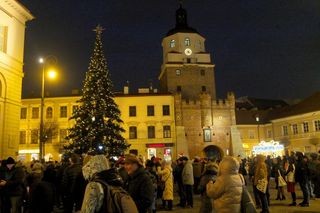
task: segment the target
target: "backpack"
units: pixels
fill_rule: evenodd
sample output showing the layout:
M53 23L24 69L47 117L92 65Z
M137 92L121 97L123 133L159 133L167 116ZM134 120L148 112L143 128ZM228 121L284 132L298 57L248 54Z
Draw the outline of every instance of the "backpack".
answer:
M241 204L241 213L257 213L257 211L250 195L250 194L247 189L245 184L245 180L243 176L241 174L239 175L242 182L242 187Z
M135 203L129 194L122 187L118 186L112 186L103 180L99 179L95 179L94 181L100 183L102 186L104 190L104 199L103 204L99 212L102 213L138 213L138 211Z

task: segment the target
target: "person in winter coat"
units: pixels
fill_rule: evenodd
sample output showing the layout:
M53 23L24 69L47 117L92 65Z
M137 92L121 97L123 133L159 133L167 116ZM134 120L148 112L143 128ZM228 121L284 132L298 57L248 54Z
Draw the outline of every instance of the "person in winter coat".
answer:
M318 159L318 155L317 153L313 153L309 156L311 157L311 161L309 162L310 176L312 183L313 187L314 185L314 189L313 191L315 195L316 198L320 198L320 160Z
M295 163L294 158L290 158L289 160L289 164L288 168L286 172L287 182L287 190L290 194L291 192L292 199L292 203L288 205L290 206L296 206L296 201L295 184L295 171L296 171L295 167Z
M303 207L308 207L309 205L310 196L308 187L310 172L307 164L303 159L303 153L299 152L297 152L296 155L296 167L295 178L296 182L298 182L303 193L303 203L302 201L299 205Z
M28 176L27 181L29 188L29 213L50 213L53 211L54 203L54 193L50 183L43 181L42 182L43 174L43 168L42 164L38 163L35 163L32 168L32 173Z
M156 213L157 200L157 196L158 180L158 176L156 170L154 168L154 164L152 160L147 160L146 163L146 167L145 169L146 171L149 175L152 181L154 190L153 201L150 209L152 213Z
M200 159L199 157L195 157L194 161L192 165L193 166L194 182L194 192L195 194L199 194L198 189L198 187L199 185L202 172L202 168L203 166L201 162L200 163Z
M242 187L243 184L240 176L238 172L239 170L239 163L236 158L229 156L225 156L219 165L218 176L215 182L211 181L210 180L206 187L207 189L207 194L209 197L214 199L214 207L217 213L223 213L240 212L241 203Z
M173 202L173 179L172 172L171 161L164 161L163 164L163 170L159 171L158 170L158 175L162 176L161 177L161 182L162 180L165 184L165 185L162 198L163 206L163 208L165 208L167 203L168 205L168 210L170 211L172 210Z
M255 190L257 193L261 204L262 210L261 212L264 213L269 213L269 210L267 196L265 192L261 192L261 191L257 189L258 182L262 180L267 180L268 178L268 173L267 166L265 162L265 156L261 155L257 155L257 160L255 168L254 179L253 183Z
M110 169L109 162L104 155L97 155L93 156L89 155L84 158L82 171L84 178L89 182L86 187L83 201L81 209L81 213L87 213L106 212L108 203L106 203L107 199L105 197L105 191L104 186L97 180L104 180L108 185L113 186L121 187L123 184L122 178L117 171L117 169ZM135 212L133 208L131 212Z
M22 212L21 211L23 195L26 193L26 188L24 184L25 177L25 173L23 169L21 167L17 166L16 165L15 160L11 157L10 157L6 160L6 164L7 170L5 173L5 180L1 180L0 185L0 187L3 187L6 198L6 203L4 203L5 207L5 212L18 213Z
M184 188L182 178L182 173L184 166L182 161L180 157L177 161L177 165L174 170L174 181L177 183L178 187L178 192L180 200L178 206L185 207L186 203L186 197Z
M184 167L182 171L182 179L186 196L186 198L187 206L192 208L193 206L193 192L192 188L194 184L194 182L193 167L191 162L187 157L183 156L185 157L181 157Z
M275 162L273 166L273 171L275 179L277 191L277 196L276 200L285 200L284 188L283 186L279 186L279 177L282 176L280 177L284 178L285 174L283 163L281 159L281 157L278 157L274 159Z
M72 213L74 205L76 205L76 211L80 210L81 206L80 200L76 198L80 196L74 192L77 188L77 179L81 176L82 168L80 161L80 157L76 154L71 155L71 165L66 168L63 175L62 182L62 186L64 198L63 205L64 203L64 213ZM80 202L75 202L78 201Z
M128 174L128 179L126 185L126 189L133 199L138 209L139 213L146 213L150 208L152 204L154 191L152 181L150 177L144 169L142 160L135 155L133 154L129 154L125 156L125 169L127 170Z
M215 213L215 212L211 198L207 195L206 190L206 185L211 181L215 182L215 180L217 176L218 170L218 166L216 163L210 162L205 166L205 169L203 174L202 174L198 188L199 193L201 193L201 205L199 213Z

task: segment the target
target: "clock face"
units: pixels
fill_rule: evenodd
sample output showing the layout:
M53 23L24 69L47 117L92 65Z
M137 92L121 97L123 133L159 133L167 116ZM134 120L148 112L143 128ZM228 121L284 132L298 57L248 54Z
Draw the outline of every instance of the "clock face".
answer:
M192 50L190 48L186 48L184 52L185 52L185 55L190 56L192 54Z

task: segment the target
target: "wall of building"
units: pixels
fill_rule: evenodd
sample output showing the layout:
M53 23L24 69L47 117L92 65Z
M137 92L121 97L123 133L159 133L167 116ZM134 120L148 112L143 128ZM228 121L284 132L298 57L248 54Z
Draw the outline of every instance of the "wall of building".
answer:
M130 150L136 150L138 153L146 158L151 157L148 154L149 149L154 149L156 156L163 158L166 151L170 150L172 157L176 158L176 141L174 113L174 97L170 95L162 95L158 94L148 95L129 95L116 97L115 100L118 105L121 112L121 118L124 122L123 127L126 131L123 135L128 142L131 145ZM46 143L45 150L46 160L52 159L59 160L62 152L63 154L63 146L66 142L61 135L60 130L66 130L74 125L74 121L68 119L72 114L74 106L78 106L77 100L81 97L77 96L75 97L66 97L46 98L45 101L44 118L45 128L49 128L54 127L56 133L52 140L52 142ZM32 130L39 129L40 123L40 115L36 118L32 118L32 108L40 108L40 99L22 99L22 109L27 108L27 114L26 118L20 119L20 134L25 135L25 139L21 138L21 142L25 140L25 143L19 145L20 159L30 161L33 157L38 158L38 152L39 144L31 144L31 134ZM137 139L130 139L129 134L129 128L133 126L137 127ZM148 126L155 126L155 138L148 138ZM170 137L164 135L163 130L163 126L170 126L171 132ZM154 106L154 116L147 116L147 106ZM67 117L61 118L60 107L67 107ZM136 116L130 116L129 111L130 106L136 106ZM53 110L53 117L48 119L46 115L47 110L50 106ZM169 106L170 110L169 115L163 115L163 106L165 105Z
M259 125L255 124L249 125L237 125L241 135L243 146L247 155L251 155L252 153L253 146L258 145L260 141L268 141L273 140L278 141L285 146L288 151L299 151L308 153L313 152L318 152L320 149L320 111L309 113L293 116L291 116L279 119L272 120L270 123L266 124ZM308 130L306 133L304 130L304 123L308 123ZM297 125L298 131L297 133L294 133L293 128L294 125ZM286 135L283 129L285 125L288 130L288 134ZM319 123L319 128L317 127L316 123Z
M23 59L24 49L25 27L25 22L29 20L33 19L32 15L23 7L18 3L19 2L12 0L0 2L0 26L2 29L1 42L4 47L0 51L0 118L0 159L10 156L14 157L17 155L19 140L19 118L21 102L21 96L23 72Z
M183 100L178 93L175 97L176 116L177 128L180 126L184 127L186 139L186 144L187 144L190 157L200 156L205 157L204 149L209 146L217 146L221 151L225 155L233 153L231 131L231 127L235 125L234 112L234 95L230 94L226 100L219 100L221 101L212 100L210 95L206 93L199 94L199 99L194 101ZM206 130L210 132L210 140L205 139Z

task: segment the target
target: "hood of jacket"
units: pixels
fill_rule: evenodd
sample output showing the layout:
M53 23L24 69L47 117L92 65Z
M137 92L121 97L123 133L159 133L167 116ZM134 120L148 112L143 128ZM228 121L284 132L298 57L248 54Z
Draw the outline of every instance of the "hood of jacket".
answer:
M239 168L239 163L237 159L233 157L229 156L225 156L219 165L219 175L225 175L238 174Z
M91 180L94 176L94 175L106 170L110 169L109 163L107 159L104 155L94 155L96 156L92 156L88 162L83 166L82 171L83 175L86 180Z
M110 168L112 169L105 170L96 174L92 180L99 179L106 181L109 185L116 186L123 186L124 182L118 172L117 168Z

